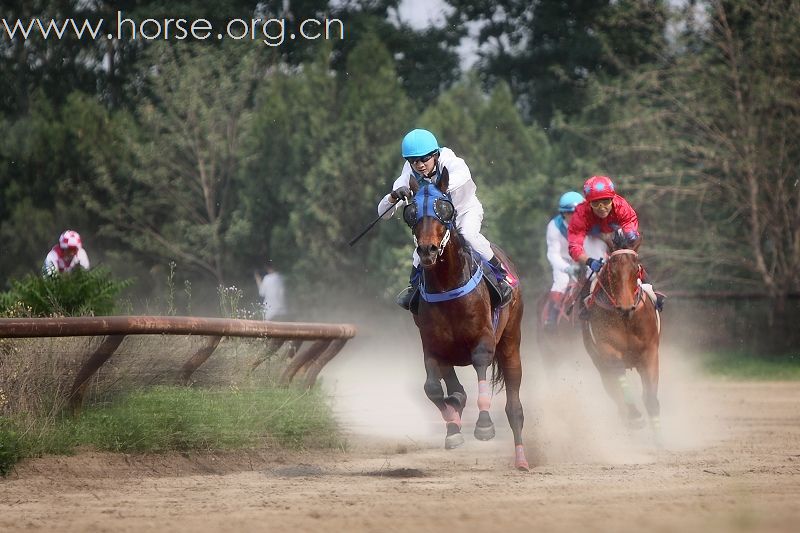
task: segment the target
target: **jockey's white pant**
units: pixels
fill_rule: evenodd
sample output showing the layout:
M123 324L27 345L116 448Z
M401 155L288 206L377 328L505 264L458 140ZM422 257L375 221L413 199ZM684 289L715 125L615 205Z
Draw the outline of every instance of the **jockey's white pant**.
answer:
M553 269L553 283L550 290L553 292L564 293L569 285L570 277L567 273L557 269Z
M487 261L491 260L494 255L490 242L480 232L482 223L483 213L482 209L471 209L464 213L457 213L456 229L463 237L469 245ZM414 267L418 267L420 262L416 249L413 253L412 259Z
M589 235L584 238L584 251L589 257L597 259L606 258L607 254L607 244L600 238ZM552 269L553 277L553 283L550 290L554 292L564 293L569 285L570 279L570 275L556 268ZM587 266L584 270L587 277L591 271Z

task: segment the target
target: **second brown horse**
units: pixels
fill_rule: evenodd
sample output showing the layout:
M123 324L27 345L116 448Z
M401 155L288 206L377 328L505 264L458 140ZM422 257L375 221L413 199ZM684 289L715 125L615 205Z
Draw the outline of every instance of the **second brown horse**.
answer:
M651 298L646 294L640 281L641 267L636 250L620 247L612 252L598 274L587 304L589 316L582 326L584 345L600 373L605 389L617 405L621 415L631 426L641 425L641 414L636 407L626 379L626 369L636 369L641 377L643 392L643 401L652 425L656 440L660 445L660 407L658 398L660 317Z

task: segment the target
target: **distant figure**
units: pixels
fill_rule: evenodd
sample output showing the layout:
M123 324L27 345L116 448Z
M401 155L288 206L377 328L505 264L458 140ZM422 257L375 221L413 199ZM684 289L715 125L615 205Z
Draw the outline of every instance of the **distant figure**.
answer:
M87 253L83 247L80 235L76 232L72 230L67 230L60 235L58 244L52 247L45 259L42 269L43 275L48 276L53 276L62 273L69 273L78 267L87 270L91 267Z
M268 320L279 321L288 319L288 313L285 296L285 289L283 277L280 273L276 271L271 261L267 261L265 269L267 273L262 277L258 271L254 272L254 275L262 301L264 320Z

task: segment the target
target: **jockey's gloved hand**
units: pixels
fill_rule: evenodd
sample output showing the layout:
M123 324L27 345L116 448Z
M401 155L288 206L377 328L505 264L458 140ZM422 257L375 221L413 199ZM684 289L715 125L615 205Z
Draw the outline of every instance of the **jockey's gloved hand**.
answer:
M625 238L629 246L633 246L639 239L641 235L636 231L632 230L625 233Z
M410 201L414 196L412 190L407 186L402 186L391 192L390 196L397 201L403 200Z
M597 259L589 258L586 262L586 266L588 266L592 271L596 273L600 271L603 265L603 260L601 259Z

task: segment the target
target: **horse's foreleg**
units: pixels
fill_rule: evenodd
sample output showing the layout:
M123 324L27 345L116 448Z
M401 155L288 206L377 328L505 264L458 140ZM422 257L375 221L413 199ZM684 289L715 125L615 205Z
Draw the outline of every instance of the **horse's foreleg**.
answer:
M477 374L478 382L478 395L477 404L479 411L479 415L474 432L475 437L479 440L491 440L495 435L495 429L489 413L491 405L491 385L487 379L487 371L494 355L494 348L489 348L486 343L482 343L472 352L472 362Z
M613 355L595 361L599 370L604 387L608 394L617 405L620 415L626 422L629 426L636 427L641 425L641 414L636 407L627 377L625 371L625 366L621 357L614 357Z
M456 409L459 416L460 417L466 404L467 396L464 388L458 379L455 370L453 366L449 366L445 369L443 369L442 373L448 395L445 399L446 404Z
M425 358L426 378L424 389L427 396L440 411L446 424L447 434L445 441L445 448L448 449L456 448L464 443L463 435L461 433L461 420L460 411L450 402L445 399L444 390L441 383L442 377L442 373L438 364L434 359L426 356Z
M657 394L659 381L659 367L658 350L656 346L655 348L646 351L644 358L644 364L638 367L638 370L642 381L643 395L643 401L649 417L655 440L657 445L661 447L660 405Z

